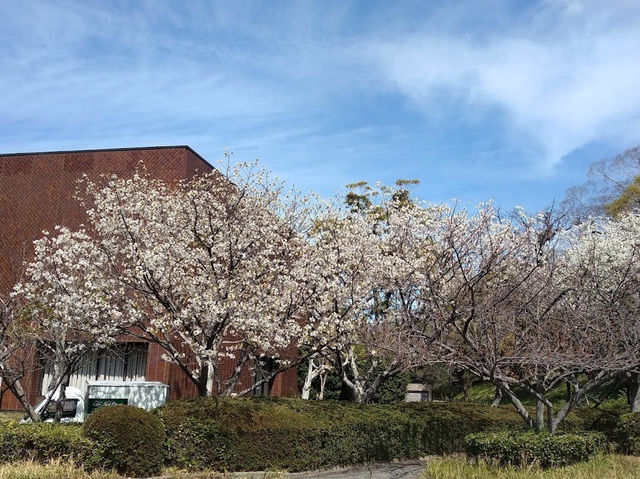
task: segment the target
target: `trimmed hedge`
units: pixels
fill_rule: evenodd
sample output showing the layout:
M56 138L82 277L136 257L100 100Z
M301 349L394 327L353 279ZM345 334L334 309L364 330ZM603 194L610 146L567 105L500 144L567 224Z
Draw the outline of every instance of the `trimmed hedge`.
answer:
M229 399L202 398L170 402L156 412L164 423L167 434L167 464L189 469L245 470L284 469L291 471L311 470L349 464L417 457L427 454L438 454L463 451L463 436L474 431L499 430L506 428L518 429L523 427L523 421L509 408L493 408L463 404L438 403L375 405L365 405L334 401L311 401L259 398L237 398Z
M465 450L468 457L497 463L502 466L507 465L519 467L535 464L545 468L550 467L562 466L588 460L588 458L606 449L607 441L603 434L594 432L577 434L569 433L553 435L546 433L505 431L494 433L478 433L468 435L465 439Z
M1 422L0 427L0 462L9 462L21 460L31 460L39 462L46 462L52 459L74 460L90 466L99 462L99 454L93 441L83 436L81 427L74 425L45 423L25 424L20 424L13 422Z
M90 415L84 426L84 434L100 446L103 463L102 468L115 468L119 473L131 475L138 477L146 477L159 473L163 468L165 435L163 424L157 417L141 408L125 405L102 407Z
M621 416L616 429L616 437L621 451L627 454L638 456L640 455L640 413L629 413Z
M155 412L164 425L168 436L160 453L156 448L152 455L156 459L164 453L166 464L194 470L213 468L220 470L261 470L273 468L295 471L316 469L358 463L465 451L464 437L470 433L524 429L524 422L508 404L499 408L461 403L399 403L383 405L366 405L336 401L306 401L294 399L259 398L203 398L170 402ZM45 461L53 458L72 459L88 468L113 466L112 447L83 436L78 425L30 424L24 425L8 422L0 424L0 461L30 460ZM632 414L625 420L626 430L618 425L623 409L609 409L577 408L560 427L566 432L588 429L605 432L608 439L617 440L629 451L635 431L640 431L632 422ZM156 418L154 435L161 432L162 426ZM149 454L146 435L143 455Z

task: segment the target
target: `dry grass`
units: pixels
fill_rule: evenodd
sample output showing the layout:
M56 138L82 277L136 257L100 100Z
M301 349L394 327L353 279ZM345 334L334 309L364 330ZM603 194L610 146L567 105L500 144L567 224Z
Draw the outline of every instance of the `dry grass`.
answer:
M477 465L468 463L463 456L453 456L435 459L429 462L420 479L629 479L640 478L640 457L606 455L597 457L588 462L562 468L543 470L532 468L517 470L498 467L482 463ZM97 472L90 473L70 462L52 461L46 465L30 462L21 462L0 465L0 479L125 479L116 474L108 472ZM229 475L213 472L189 473L173 469L166 469L161 476L165 479L223 479ZM264 479L279 479L286 475L275 471L264 474ZM237 479L243 474L233 475Z
M24 461L7 464L0 464L0 479L125 479L124 477L112 472L95 471L90 473L71 462L58 460L53 460L46 464ZM242 473L231 475L213 471L193 473L172 468L167 468L161 474L161 479L231 479L244 479ZM268 471L257 476L250 475L262 479L281 479L285 477L284 473L276 471Z
M109 479L121 477L113 473L101 472L98 471L91 473L86 472L83 468L78 466L71 462L67 462L58 460L53 460L47 464L42 464L25 461L0 465L0 479Z
M608 455L596 457L588 462L571 465L566 467L544 470L532 467L516 470L509 468L502 468L484 463L474 464L469 464L463 456L454 456L436 459L428 464L420 479L629 479L640 478L640 457Z

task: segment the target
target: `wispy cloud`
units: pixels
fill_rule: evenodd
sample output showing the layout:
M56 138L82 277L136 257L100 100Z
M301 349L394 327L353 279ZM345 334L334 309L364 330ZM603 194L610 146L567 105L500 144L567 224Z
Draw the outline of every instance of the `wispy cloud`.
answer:
M563 156L588 143L614 137L628 141L637 141L640 116L640 62L637 55L640 50L640 3L623 1L610 2L573 0L544 2L536 8L505 19L500 28L466 34L463 23L473 24L475 15L482 15L481 8L458 11L459 28L443 32L440 25L429 22L419 31L391 39L373 39L363 44L362 53L384 76L391 88L396 88L427 115L442 115L443 97L481 118L497 111L505 116L512 142L538 144L543 154L541 159L546 167L556 165Z
M539 190L542 183L556 195L577 171L583 172L587 156L557 164L567 153L595 142L611 143L614 152L640 140L640 63L635 60L640 47L640 6L636 1L577 1L447 0L439 2L369 0L275 1L271 2L195 0L186 3L154 0L89 2L74 0L5 0L0 9L0 152L187 143L212 160L228 145L243 159L258 157L287 181L328 194L346 183L361 180L392 182L399 177L423 179L423 197L437 200L457 196L473 202L496 196L506 203L524 203L525 189L536 205L541 205Z

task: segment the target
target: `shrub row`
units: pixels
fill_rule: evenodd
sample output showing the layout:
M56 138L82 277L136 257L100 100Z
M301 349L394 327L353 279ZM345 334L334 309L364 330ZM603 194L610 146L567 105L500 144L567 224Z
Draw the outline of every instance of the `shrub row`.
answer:
M621 416L618 424L615 430L617 443L619 444L620 451L631 455L640 456L640 413L629 413Z
M465 439L465 449L468 457L497 463L502 466L507 465L521 467L535 464L545 468L567 465L586 460L599 452L605 450L608 443L605 436L601 433L593 432L577 434L573 433L566 433L551 435L547 433L503 431L502 432L469 434Z
M20 460L29 460L42 462L57 458L77 461L89 465L99 462L99 452L91 440L83 436L81 427L74 425L41 423L37 424L27 424L21 425L14 422L0 422L0 462L8 462Z
M464 437L471 433L524 429L522 419L508 406L498 408L460 403L399 403L383 405L365 405L335 401L306 401L290 399L240 398L228 399L202 398L170 402L156 411L157 418L149 421L132 417L130 412L96 412L86 426L88 438L82 435L82 428L72 425L0 423L0 462L27 459L39 461L53 458L72 459L91 468L95 465L123 470L133 470L128 461L140 462L145 473L158 470L160 462L159 448L153 449L148 440L160 445L163 435L160 419L167 434L163 452L166 464L194 470L213 468L220 470L260 470L272 468L300 471L366 462L418 457L424 455L465 451ZM625 420L627 435L619 424L620 411L579 409L566 420L563 427L566 432L586 429L605 431L630 450L639 427L630 418ZM98 420L102 414L109 414L109 420Z
M103 408L93 413L84 425L41 423L19 424L15 422L0 422L0 463L19 461L47 462L54 459L70 460L89 469L115 469L121 473L138 477L146 477L160 472L164 463L164 453L165 439L164 426L158 417L144 410L130 406L116 406Z
M262 470L268 467L293 471L310 470L348 464L404 458L413 458L428 454L439 454L463 450L463 437L470 432L522 428L522 420L509 408L494 409L472 405L439 403L421 404L365 405L333 401L316 401L257 399L219 399L212 398L177 401L169 403L158 410L167 432L167 460L169 464L188 469Z

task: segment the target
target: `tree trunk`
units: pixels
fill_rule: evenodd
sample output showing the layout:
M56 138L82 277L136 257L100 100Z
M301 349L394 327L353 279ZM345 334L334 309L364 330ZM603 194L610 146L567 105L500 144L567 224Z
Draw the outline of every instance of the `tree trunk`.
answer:
M317 399L319 400L323 400L324 398L324 392L329 372L330 371L326 370L320 376L320 388L319 393Z
M344 361L338 352L337 357L336 367L340 374L342 385L341 398L346 391L353 401L359 403L364 402L364 388L360 378L360 372L355 359L355 354L353 350L353 345L348 350L344 359ZM347 369L351 369L351 379L347 373Z
M544 420L544 416L545 406L543 402L540 398L537 398L536 403L536 429L538 432L543 431L545 427Z
M523 419L529 428L535 428L535 423L533 419L528 412L522 403L513 392L507 382L499 381L496 385L500 387L501 389L507 396L518 413Z
M343 377L343 384L348 391L351 398L354 402L361 403L366 402L365 392L362 384L358 381L351 381Z
M63 413L63 408L66 397L66 388L69 384L70 378L68 374L66 374L60 386L60 391L56 405L56 410L54 418L54 422L58 423L61 422L62 417Z
M596 386L601 384L610 378L605 373L601 372L586 384L584 386L580 387L579 383L575 380L572 387L572 395L570 398L558 412L551 422L551 426L549 430L550 434L554 434L560 424L574 407Z
M310 393L312 386L313 379L315 378L314 371L314 360L309 358L307 372L301 393L301 398L307 401L310 397Z
M631 373L631 377L629 379L629 401L632 412L640 412L640 373Z
M25 410L25 411L32 421L36 422L40 422L42 419L40 415L36 411L32 404L28 401L26 393L23 388L19 380L14 380L8 384L7 382L7 387L17 399Z
M495 408L499 406L501 402L503 395L503 394L500 388L496 386L495 389L493 403L492 401L491 407Z
M211 395L208 386L210 382L209 373L210 366L208 362L205 362L202 366L197 379L196 384L197 389L199 397L206 397ZM211 385L213 385L213 381L211 381Z

